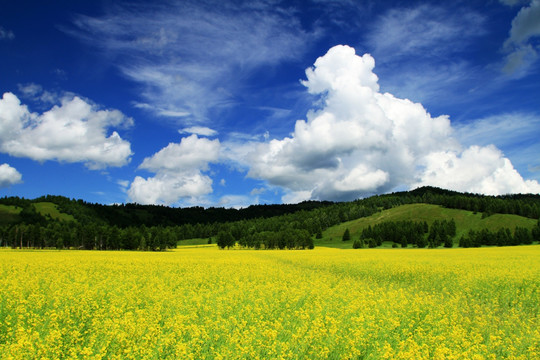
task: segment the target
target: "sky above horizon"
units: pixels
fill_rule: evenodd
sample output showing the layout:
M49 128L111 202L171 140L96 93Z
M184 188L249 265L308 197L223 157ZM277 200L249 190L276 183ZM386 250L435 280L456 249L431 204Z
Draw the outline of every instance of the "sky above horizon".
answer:
M2 4L0 26L0 195L33 198L50 193L102 204L133 202L174 206L243 207L253 204L294 203L309 199L343 201L427 185L481 194L540 193L540 0L441 1L356 1L352 0L260 1L56 1L50 2L21 0Z

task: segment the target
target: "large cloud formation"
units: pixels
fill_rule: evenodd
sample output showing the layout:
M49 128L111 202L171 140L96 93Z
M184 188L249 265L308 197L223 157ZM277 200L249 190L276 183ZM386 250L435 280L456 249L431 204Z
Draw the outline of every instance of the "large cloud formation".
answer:
M290 202L312 199L348 200L376 193L386 192L401 186L435 185L460 191L471 191L488 194L498 194L514 192L540 192L540 185L535 181L524 181L503 154L493 146L482 147L472 146L465 150L453 136L453 130L448 116L432 117L421 104L380 92L377 76L373 73L374 59L368 54L357 56L353 48L346 46L335 46L315 62L314 67L306 70L307 80L302 82L309 92L321 97L320 107L307 113L307 120L298 120L290 137L253 144L254 149L241 160L249 166L248 176L269 181L269 185L276 185L288 189L283 201Z
M171 143L152 156L145 158L139 168L155 173L154 177L145 178L137 176L132 183L128 191L128 196L132 201L143 204L176 204L181 198L194 199L212 192L212 179L201 172L209 170L209 163L217 161L219 157L220 143L218 139L212 140L205 138L200 138L195 134L190 136L182 138L180 143Z
M132 125L133 120L127 117L117 110L100 110L93 105L77 96L63 99L60 106L56 106L41 114L31 113L14 94L7 92L0 101L0 151L16 157L25 157L39 161L54 160L73 163L81 162L91 169L100 169L108 167L119 167L128 163L132 154L130 143L122 139L115 130L108 136L107 129L113 127L124 127Z
M470 192L499 195L499 194L540 192L540 185L535 181L529 180L525 181L513 167L509 159L505 158L500 150L491 145L483 147L473 145L460 153L448 151L433 152L424 157L424 161L426 166L425 170L421 175L421 181L416 185L429 185Z

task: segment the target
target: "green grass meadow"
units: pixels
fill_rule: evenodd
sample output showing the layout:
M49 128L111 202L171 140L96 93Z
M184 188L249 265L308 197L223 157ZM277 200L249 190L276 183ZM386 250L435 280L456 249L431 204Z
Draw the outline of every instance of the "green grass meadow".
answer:
M51 202L40 202L33 204L37 212L44 216L48 216L54 219L65 221L76 221L72 215L60 212L58 209L57 205Z

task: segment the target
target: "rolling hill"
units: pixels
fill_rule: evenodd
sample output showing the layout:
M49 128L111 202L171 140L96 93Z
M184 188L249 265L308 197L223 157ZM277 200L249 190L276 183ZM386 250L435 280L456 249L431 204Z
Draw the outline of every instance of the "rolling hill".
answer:
M315 246L322 246L340 248L352 248L352 239L358 239L363 229L378 224L388 221L408 221L427 222L429 226L436 220L447 220L454 219L457 229L456 235L455 239L459 239L462 235L466 234L471 230L478 231L483 229L487 229L491 231L496 231L501 228L506 228L513 229L516 227L522 227L531 229L537 224L536 220L512 214L494 214L484 218L481 213L476 213L472 211L445 208L439 205L426 204L421 203L417 204L408 204L399 206L376 213L368 217L360 218L355 220L344 222L329 228L323 232L323 238L315 241ZM342 236L346 229L349 229L351 236L351 241L342 241ZM386 243L382 245L389 248L392 243Z

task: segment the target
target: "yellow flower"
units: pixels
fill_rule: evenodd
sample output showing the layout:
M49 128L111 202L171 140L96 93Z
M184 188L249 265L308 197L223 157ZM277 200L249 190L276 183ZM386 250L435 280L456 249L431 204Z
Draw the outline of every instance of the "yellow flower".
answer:
M319 248L309 252L289 251L221 251L211 248L192 248L159 253L67 251L28 251L0 250L0 359L40 358L101 359L179 359L268 359L382 358L403 359L525 359L537 357L540 343L540 328L538 294L540 290L540 246L525 247L439 250L371 250L353 251Z

